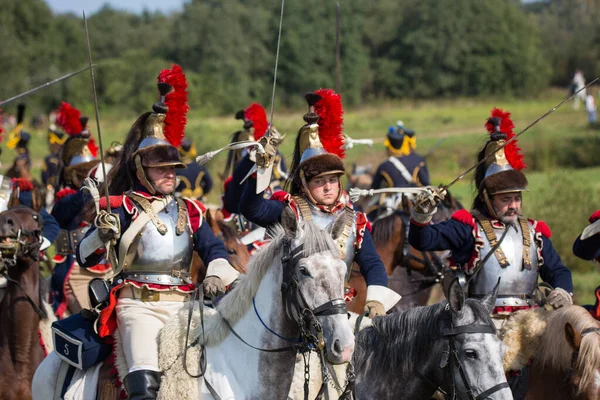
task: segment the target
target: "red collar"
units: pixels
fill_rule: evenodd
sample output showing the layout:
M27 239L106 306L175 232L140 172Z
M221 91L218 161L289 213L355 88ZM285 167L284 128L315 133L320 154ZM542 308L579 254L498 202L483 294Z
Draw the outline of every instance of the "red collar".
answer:
M142 191L132 191L132 193L133 193L140 196L145 198L151 201L156 200L160 200L164 199L164 196L162 195L152 195L146 192Z
M321 211L326 213L333 214L338 211L344 208L345 204L340 201L338 201L335 205L331 206L328 206L316 204L313 203L309 200L305 198L308 202L317 208Z

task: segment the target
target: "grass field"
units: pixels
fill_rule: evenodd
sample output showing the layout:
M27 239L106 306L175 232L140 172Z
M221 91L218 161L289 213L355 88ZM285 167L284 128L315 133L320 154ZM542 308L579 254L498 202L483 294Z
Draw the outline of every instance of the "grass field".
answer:
M520 140L526 159L531 166L527 175L530 181L530 192L524 195L524 210L528 217L546 220L554 232L553 244L567 265L577 272L575 278L577 302L584 303L593 301L593 288L600 284L600 275L591 264L575 258L571 252L572 242L585 226L589 215L600 206L600 131L589 128L583 107L576 112L569 102L525 133ZM386 157L383 140L388 127L400 119L417 133L418 151L423 155L440 140L445 139L428 159L432 184L447 183L473 164L478 150L486 138L484 124L493 106L511 111L517 133L561 101L566 92L559 90L550 90L535 99L495 98L384 102L345 110L345 133L353 138L371 138L376 141L372 149L361 145L347 152L346 163L371 164L373 169ZM232 133L240 128L240 123L232 116L203 116L201 111L190 110L187 134L195 140L199 153L213 150L228 143ZM114 140L122 141L137 115L117 110L101 110L101 124L105 146ZM282 154L291 158L295 135L303 123L302 116L306 109L276 110L273 123L287 138L281 148ZM36 176L46 151L45 131L33 131L31 148ZM472 200L471 176L467 176L452 188L452 192L468 207ZM218 185L218 172L222 171L226 157L223 153L208 165ZM217 203L220 193L218 186L209 197L210 202ZM5 165L11 160L9 152L5 150L3 157ZM90 119L91 132L96 132L95 120ZM149 99L149 109L153 99Z

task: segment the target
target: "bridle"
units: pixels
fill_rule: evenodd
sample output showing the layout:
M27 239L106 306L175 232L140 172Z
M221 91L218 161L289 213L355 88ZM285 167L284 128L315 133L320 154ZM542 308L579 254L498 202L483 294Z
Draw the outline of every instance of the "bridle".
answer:
M18 223L19 227L15 240L8 243L0 243L0 274L10 282L16 285L23 293L25 297L39 317L43 319L47 318L47 313L43 310L31 298L17 280L14 279L9 276L9 269L14 268L17 264L18 255L30 257L34 262L40 261L40 249L42 238L42 231L43 229L41 217L37 212L33 212L32 218L37 222L37 227L32 230L25 229L22 220L15 211L8 210L3 213L11 215ZM22 240L31 237L36 239L33 241ZM41 299L41 292L39 298L39 304L42 304Z
M323 378L323 382L317 398L321 398L325 394L328 376L325 360L325 341L323 335L323 328L317 317L322 316L341 314L347 314L346 301L342 298L333 299L311 309L299 287L300 272L299 267L299 262L308 257L305 253L303 243L292 249L292 240L284 237L283 242L282 273L282 281L281 288L284 311L287 318L299 327L299 337L295 339L284 337L271 329L265 324L255 308L256 315L267 330L282 339L293 343L284 347L269 349L257 347L249 343L238 334L227 320L223 319L232 334L245 345L261 352L276 353L291 351L302 353L305 361L304 382L305 400L308 396L308 387L310 379L310 373L308 363L308 354L315 349L320 355ZM206 369L206 360L204 356L204 339L201 340L200 373L196 375L190 374L187 370L186 354L188 346L187 339L189 332L189 321L183 361L185 370L191 377L196 378L203 377ZM353 387L353 377L352 368L349 368L348 386L345 392ZM206 380L205 381L209 390L215 399L221 399ZM202 311L203 307L200 305L202 333L204 330ZM190 308L188 319L190 321L192 308Z
M444 368L448 367L450 376L452 377L451 395L449 399L454 400L463 398L459 392L455 371L458 370L461 383L465 389L465 395L468 400L481 400L485 399L496 392L509 387L508 382L503 382L493 386L476 395L475 395L467 377L465 370L460 360L458 351L455 341L457 336L463 334L491 334L496 335L496 329L491 323L485 324L471 324L454 327L452 321L452 313L449 318L451 325L449 329L442 330L441 337L448 340L449 344L446 359L445 357L439 367ZM417 371L416 374L445 395L449 396L444 390L421 373ZM446 304L446 310L450 312L449 304Z

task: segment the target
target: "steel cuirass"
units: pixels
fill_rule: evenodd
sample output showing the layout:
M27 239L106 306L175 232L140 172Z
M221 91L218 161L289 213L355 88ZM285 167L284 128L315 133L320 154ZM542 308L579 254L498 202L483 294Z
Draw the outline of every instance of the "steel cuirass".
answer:
M341 209L333 213L327 213L303 199L295 198L297 204L300 212L299 213L300 217L304 219L306 214L310 212L310 218L315 225L321 229L327 230L332 226L337 217L349 218L340 238L336 240L343 260L350 271L355 257L356 227L356 215L352 210L348 211L347 207ZM347 213L352 213L351 216Z
M533 298L538 278L539 266L537 246L534 236L533 226L528 222L530 239L529 255L531 264L531 268L523 266L524 243L523 230L518 222L506 228L508 232L501 243L500 248L508 265L503 267L494 253L485 263L473 277L469 284L469 297L481 298L493 290L500 278L501 278L495 307L534 305ZM483 240L484 244L480 251L480 262L484 259L493 247L487 237L481 224L477 223L479 237ZM494 224L493 229L499 241L505 229Z
M161 212L156 214L161 223L166 227L166 232L162 235L152 221L147 222L141 230L131 247L135 246L135 255L131 263L124 268L125 278L141 282L168 285L178 285L190 283L189 273L192 261L193 249L193 236L188 223L185 224L185 228L181 234L177 235L177 224L180 210L176 201L173 198Z

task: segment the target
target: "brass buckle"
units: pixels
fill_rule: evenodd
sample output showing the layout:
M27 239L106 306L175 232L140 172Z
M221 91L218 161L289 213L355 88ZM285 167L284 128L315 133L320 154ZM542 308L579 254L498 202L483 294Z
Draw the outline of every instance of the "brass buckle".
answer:
M171 273L172 277L179 278L181 278L181 271L179 270L172 270Z
M144 302L153 302L160 301L160 293L151 290L144 286L141 290L141 300Z

